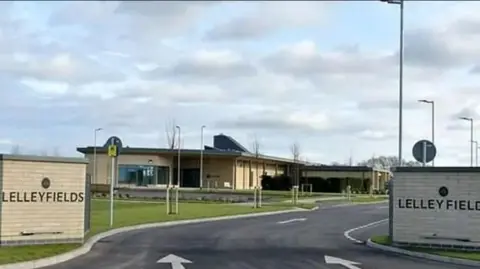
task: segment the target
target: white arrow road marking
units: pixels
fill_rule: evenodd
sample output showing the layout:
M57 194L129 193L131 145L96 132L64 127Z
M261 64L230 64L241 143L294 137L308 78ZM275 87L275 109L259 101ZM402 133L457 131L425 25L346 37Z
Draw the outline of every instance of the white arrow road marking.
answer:
M353 238L350 234L358 230L367 228L375 226L383 223L384 222L388 221L388 218L382 220L370 223L365 225L350 229L344 232L344 236L348 239L357 243L363 243L363 241Z
M185 269L185 268L182 263L186 263L189 264L193 262L191 261L175 255L174 254L170 254L158 260L157 263L167 263L171 264L172 269Z
M352 261L339 258L325 255L325 263L328 264L336 264L341 265L349 269L362 269L354 265L360 265L360 263Z
M297 219L293 219L282 221L276 222L279 224L285 224L294 222L298 222L308 220L305 218L295 218Z

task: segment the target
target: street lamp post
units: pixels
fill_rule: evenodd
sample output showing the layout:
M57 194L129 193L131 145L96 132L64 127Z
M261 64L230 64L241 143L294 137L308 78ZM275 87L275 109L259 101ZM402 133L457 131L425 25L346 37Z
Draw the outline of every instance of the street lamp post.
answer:
M176 127L178 130L178 152L177 169L177 183L179 189L181 185L180 179L181 175L181 155L181 130L180 126L176 126Z
M404 50L404 0L380 0L381 2L385 2L389 4L393 4L400 5L400 21L399 54L399 129L398 152L399 166L402 166L402 151L403 129L403 72Z
M473 118L465 117L460 117L459 119L467 121L471 122L470 123L470 153L471 165L473 168L473 140L474 142L473 137L474 135L473 120L474 122Z
M434 122L435 116L435 110L434 101L432 100L419 100L419 102L429 104L431 104L431 135L432 143L435 144L435 120ZM434 160L432 160L432 166L434 166Z
M476 154L476 166L478 166L478 151L480 147L479 145L478 147L478 143L477 141Z
M475 144L475 163L478 168L478 150L479 146L478 145L478 141L472 141L473 144Z
M203 187L203 160L204 142L204 130L206 127L207 126L203 125L201 127L201 137L200 154L200 173L199 177L200 181L199 180L200 189L204 188Z
M96 184L97 172L97 167L96 155L97 137L97 133L104 129L102 128L97 128L95 129L94 130L94 142L93 159L93 183Z

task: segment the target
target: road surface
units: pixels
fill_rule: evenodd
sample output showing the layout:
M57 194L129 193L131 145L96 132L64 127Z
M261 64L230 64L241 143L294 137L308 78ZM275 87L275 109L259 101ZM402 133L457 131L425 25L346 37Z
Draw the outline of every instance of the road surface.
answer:
M47 267L49 269L89 269L93 268L112 269L271 269L423 269L470 269L474 267L451 265L380 252L348 240L343 234L347 230L386 218L388 214L386 204L326 207L316 211L302 212L263 217L161 228L155 228L115 235L96 244L88 254L73 260L55 266ZM349 235L358 239L366 239L373 234L386 234L388 224L384 224L353 232ZM192 262L175 265L156 261L172 254ZM357 262L349 267L337 264L326 264L325 255Z

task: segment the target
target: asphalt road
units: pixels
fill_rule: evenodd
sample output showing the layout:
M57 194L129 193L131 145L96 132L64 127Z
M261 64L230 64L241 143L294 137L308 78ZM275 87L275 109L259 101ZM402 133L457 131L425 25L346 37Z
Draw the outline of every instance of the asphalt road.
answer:
M173 267L175 269L328 269L346 269L342 265L326 264L325 255L353 261L360 263L350 269L469 269L474 267L450 265L376 251L362 245L354 243L345 238L344 234L346 230L387 218L387 204L343 207L328 207L315 211L303 212L264 217L187 225L164 228L157 228L131 232L113 236L96 244L88 254L68 262L47 268L52 269L89 269L93 268L112 269L171 269L172 264L157 264L159 259L171 254L190 260L192 264L183 264L183 267ZM386 234L387 228L386 224L354 232L350 235L359 239L365 239L374 234Z

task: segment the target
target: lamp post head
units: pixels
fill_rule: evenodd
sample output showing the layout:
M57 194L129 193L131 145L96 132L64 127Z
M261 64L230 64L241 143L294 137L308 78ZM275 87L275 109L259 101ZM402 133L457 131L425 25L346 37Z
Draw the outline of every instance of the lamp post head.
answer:
M379 0L382 2L390 4L400 4L404 1L402 0Z
M459 117L459 119L469 121L473 121L473 119L468 117Z
M101 128L96 128L95 131L97 132L103 130L103 128L99 127Z
M417 101L421 103L425 103L432 104L433 102L434 101L424 99L420 100Z
M202 125L201 127L202 129L206 128L206 125Z
M180 126L177 125L176 128L179 129L180 129Z

